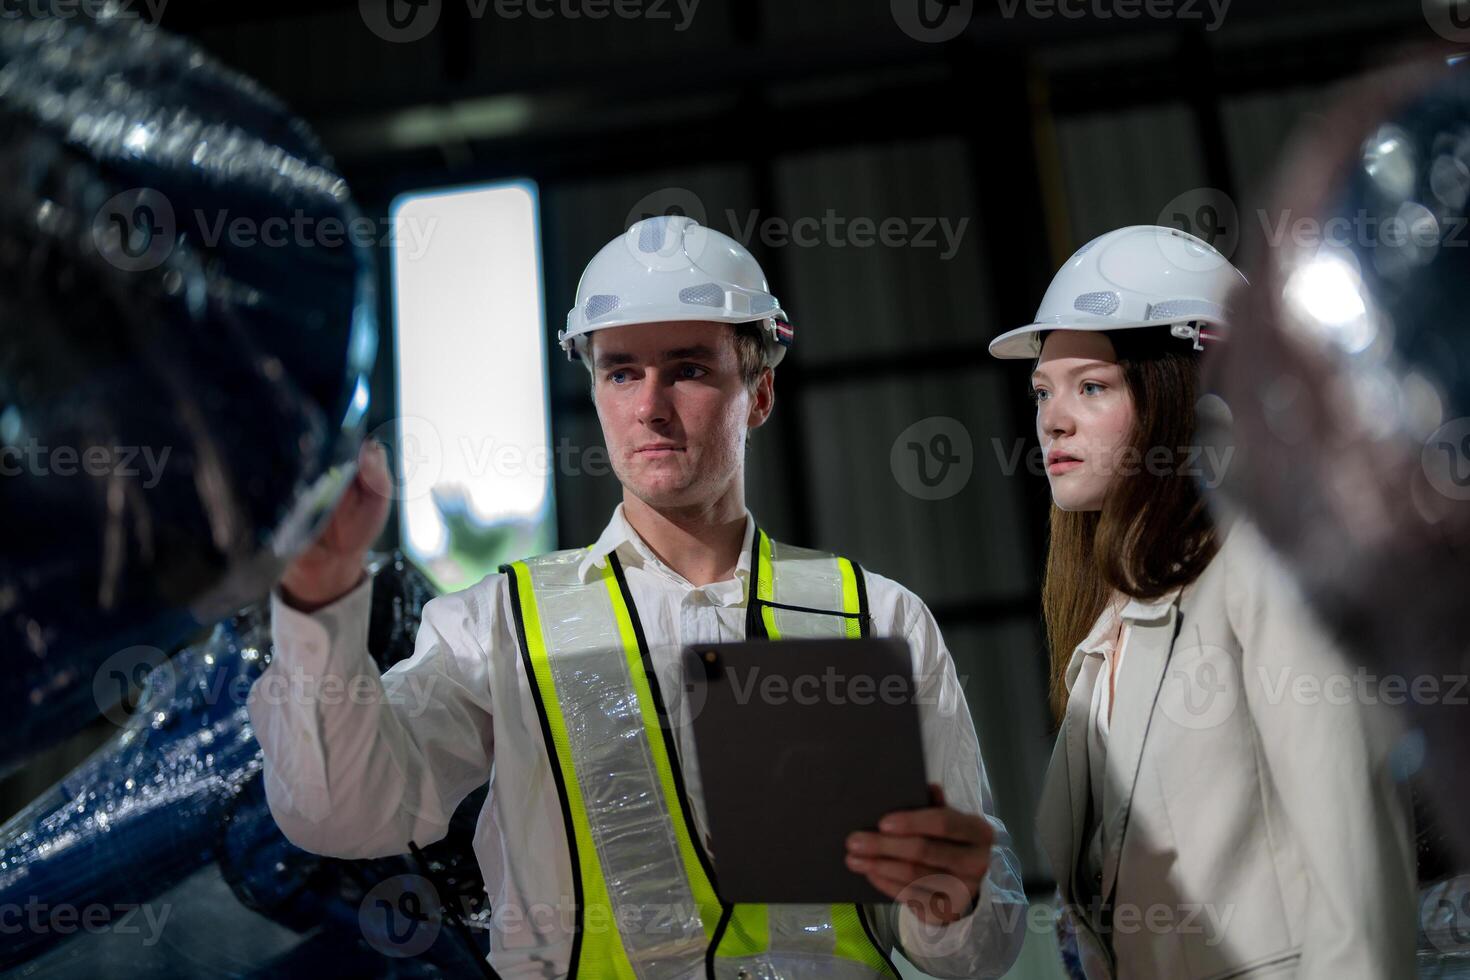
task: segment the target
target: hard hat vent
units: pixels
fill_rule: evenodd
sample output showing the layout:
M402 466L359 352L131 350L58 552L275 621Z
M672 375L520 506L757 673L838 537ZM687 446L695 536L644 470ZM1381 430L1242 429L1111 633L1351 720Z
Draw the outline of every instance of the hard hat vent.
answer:
M608 294L595 294L587 299L584 308L584 315L587 320L594 320L616 309L620 304L619 296Z
M689 305L695 305L722 308L725 304L725 290L716 283L711 282L682 289L678 295L680 302Z
M1146 311L1145 320L1171 320L1191 317L1206 316L1223 319L1224 309L1218 305L1207 301L1195 299L1173 299L1150 305Z
M1075 309L1082 312L1100 316L1109 316L1117 311L1121 302L1121 297L1114 291L1095 291L1078 295L1073 304Z
M644 222L640 227L638 247L642 253L658 253L665 247L672 216L658 216Z

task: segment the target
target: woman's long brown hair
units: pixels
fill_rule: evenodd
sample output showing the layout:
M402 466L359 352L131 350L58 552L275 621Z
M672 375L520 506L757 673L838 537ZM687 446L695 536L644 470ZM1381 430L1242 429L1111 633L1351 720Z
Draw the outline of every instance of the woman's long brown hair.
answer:
M1160 330L1142 329L1109 333L1137 414L1125 471L1118 472L1100 511L1068 512L1052 506L1042 601L1050 652L1050 702L1055 717L1060 721L1067 701L1066 673L1073 651L1087 636L1115 589L1137 599L1153 599L1196 579L1218 549L1214 526L1190 469L1197 466L1188 448L1195 441L1198 362L1189 344Z

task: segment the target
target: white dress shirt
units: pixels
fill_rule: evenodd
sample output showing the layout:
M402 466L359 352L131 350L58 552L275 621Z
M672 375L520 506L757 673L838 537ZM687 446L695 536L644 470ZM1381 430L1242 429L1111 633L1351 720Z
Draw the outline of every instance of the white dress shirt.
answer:
M1118 784L1124 777L1121 772L1109 773L1107 747L1114 685L1121 670L1127 628L1120 615L1128 597L1116 592L1086 638L1077 648L1085 657L1082 669L1086 681L1092 683L1087 728L1089 780L1093 803L1087 828L1087 846L1083 854L1081 872L1086 877L1080 884L1093 891L1100 884L1106 843L1104 827L1098 817L1102 810L1103 792L1110 777ZM1120 769L1118 761L1113 758L1113 769Z
M467 589L435 598L425 605L413 656L380 675L366 649L371 583L308 616L272 596L273 661L249 694L250 715L265 755L265 786L272 815L290 841L312 852L348 859L395 855L440 839L463 797L488 780L490 788L473 840L492 906L491 962L504 977L563 977L568 970L572 935L572 875L560 805L519 650L505 575L493 573ZM874 635L905 637L912 653L928 780L943 785L948 804L963 812L983 813L997 831L990 869L973 913L945 927L926 927L906 908L891 904L869 906L869 919L882 942L895 942L916 967L940 977L995 977L1005 973L1019 953L1026 925L1026 901L1008 835L995 810L969 710L936 622L919 597L890 579L866 571ZM680 652L686 644L742 640L754 520L749 513L735 577L697 588L656 557L625 521L621 504L580 568L585 582L616 550L647 638L652 662L666 697L697 832L708 842L703 796L678 676Z

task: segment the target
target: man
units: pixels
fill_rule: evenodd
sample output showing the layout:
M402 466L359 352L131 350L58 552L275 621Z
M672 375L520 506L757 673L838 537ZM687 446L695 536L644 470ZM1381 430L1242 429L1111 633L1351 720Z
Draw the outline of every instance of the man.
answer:
M518 562L466 589L426 604L414 655L378 678L364 646L370 599L362 558L387 519L387 464L380 446L364 448L361 472L318 541L288 569L272 602L276 655L270 668L374 694L330 703L251 696L251 714L266 755L266 788L272 812L286 835L304 849L340 857L384 856L442 838L456 805L487 778L491 788L474 841L495 912L491 962L506 977L893 977L893 948L929 973L945 977L999 976L1011 966L1024 934L1025 902L1003 824L995 818L973 727L952 664L930 612L913 593L844 559L770 541L744 506L744 446L774 408L773 370L793 335L755 260L738 243L681 216L641 220L599 252L583 275L561 345L589 366L594 401L624 498L596 545ZM756 637L868 635L902 636L911 646L934 806L891 815L894 824L850 837L848 865L901 904L864 906L726 905L717 899L701 789L683 701L672 678L684 645Z

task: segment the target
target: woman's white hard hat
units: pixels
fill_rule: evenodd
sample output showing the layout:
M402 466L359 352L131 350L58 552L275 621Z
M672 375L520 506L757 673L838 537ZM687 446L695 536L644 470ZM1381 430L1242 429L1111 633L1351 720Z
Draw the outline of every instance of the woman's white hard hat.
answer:
M674 215L641 219L601 249L588 264L579 282L574 305L558 338L569 359L580 359L585 353L587 336L595 331L633 324L696 320L732 323L760 322L768 366L775 367L793 340L793 331L777 299L771 294L761 268L749 251L734 238L702 226L688 216Z
M1197 350L1206 342L1222 339L1229 327L1230 295L1247 280L1221 253L1199 237L1166 226L1136 225L1110 231L1079 248L1054 276L1032 323L1001 334L989 344L989 353L998 358L1034 358L1039 356L1045 333L1054 330L1107 331L1151 327L1168 327L1174 336L1191 341Z

